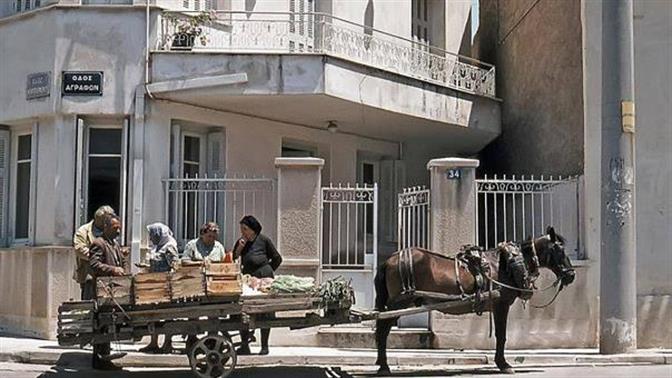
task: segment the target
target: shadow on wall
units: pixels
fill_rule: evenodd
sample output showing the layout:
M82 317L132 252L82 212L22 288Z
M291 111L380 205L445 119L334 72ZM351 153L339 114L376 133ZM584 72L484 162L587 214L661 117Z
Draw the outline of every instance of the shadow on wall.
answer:
M248 12L253 12L256 5L256 0L245 0L245 10ZM253 15L249 14L248 13L248 18L249 18Z
M373 0L368 0L368 2L365 10L364 19L364 25L368 27L364 29L364 33L368 35L372 35L373 33L374 13L374 9Z

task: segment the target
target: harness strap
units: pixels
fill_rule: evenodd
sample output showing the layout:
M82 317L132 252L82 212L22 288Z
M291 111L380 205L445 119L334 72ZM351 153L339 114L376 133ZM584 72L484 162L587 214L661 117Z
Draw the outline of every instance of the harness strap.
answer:
M402 250L399 254L399 259L398 268L400 275L402 286L402 294L413 294L416 289L413 264L413 259L412 250L409 248Z
M456 282L459 289L460 289L461 295L463 297L466 295L463 287L460 281L460 273L459 269L460 259L456 255L454 259L455 265L454 263L455 268Z

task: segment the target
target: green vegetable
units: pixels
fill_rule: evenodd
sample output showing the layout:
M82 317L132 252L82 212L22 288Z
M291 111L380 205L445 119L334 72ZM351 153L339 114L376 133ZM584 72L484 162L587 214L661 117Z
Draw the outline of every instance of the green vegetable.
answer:
M319 296L321 297L323 304L333 303L338 304L342 303L345 304L350 305L354 303L354 292L351 284L351 280L347 280L341 276L338 276L321 284L319 290Z
M302 293L311 292L315 289L314 278L312 277L299 277L291 275L278 275L276 277L271 285L270 290L273 293Z

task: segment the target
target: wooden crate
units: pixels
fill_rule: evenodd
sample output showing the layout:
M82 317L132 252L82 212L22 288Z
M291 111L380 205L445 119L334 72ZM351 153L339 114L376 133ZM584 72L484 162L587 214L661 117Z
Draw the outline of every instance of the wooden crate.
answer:
M139 273L134 278L134 288L135 304L146 304L170 302L171 298L170 287L170 272L162 272L160 273Z
M96 307L94 301L78 301L76 302L64 302L58 309L57 334L59 345L64 346L70 346L90 342L94 331Z
M96 287L98 304L102 306L109 306L117 304L122 305L128 305L133 303L133 298L131 293L132 283L132 276L112 276L110 277L101 277L97 278Z
M205 268L205 276L216 276L222 279L228 278L231 279L237 279L240 274L240 268L238 264L232 263L208 263Z
M196 298L205 296L205 290L203 274L203 269L199 266L183 266L173 273L170 278L171 296L172 300L180 300L192 298Z
M206 277L206 291L208 296L237 296L242 294L242 282L239 277L236 279L219 279L212 277Z

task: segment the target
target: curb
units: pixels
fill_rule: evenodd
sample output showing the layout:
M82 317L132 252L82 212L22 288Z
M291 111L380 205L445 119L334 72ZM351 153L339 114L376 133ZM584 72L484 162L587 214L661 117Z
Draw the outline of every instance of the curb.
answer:
M672 355L665 354L645 355L617 355L611 356L589 355L523 355L509 354L506 359L514 366L574 366L597 365L632 365L636 364L665 365L672 365ZM238 358L238 367L275 366L375 366L376 356L274 356L247 356ZM5 353L0 353L0 362L8 362L45 365L54 365L64 367L88 366L91 356L90 351L74 350L66 352L45 352L41 351L29 352L24 351ZM391 355L387 358L391 366L444 366L458 365L465 366L490 365L494 363L492 357L488 355L425 355L421 354L398 356ZM188 368L189 364L186 355L153 355L149 356L137 353L131 353L116 362L121 366L132 368L144 367L149 368Z

